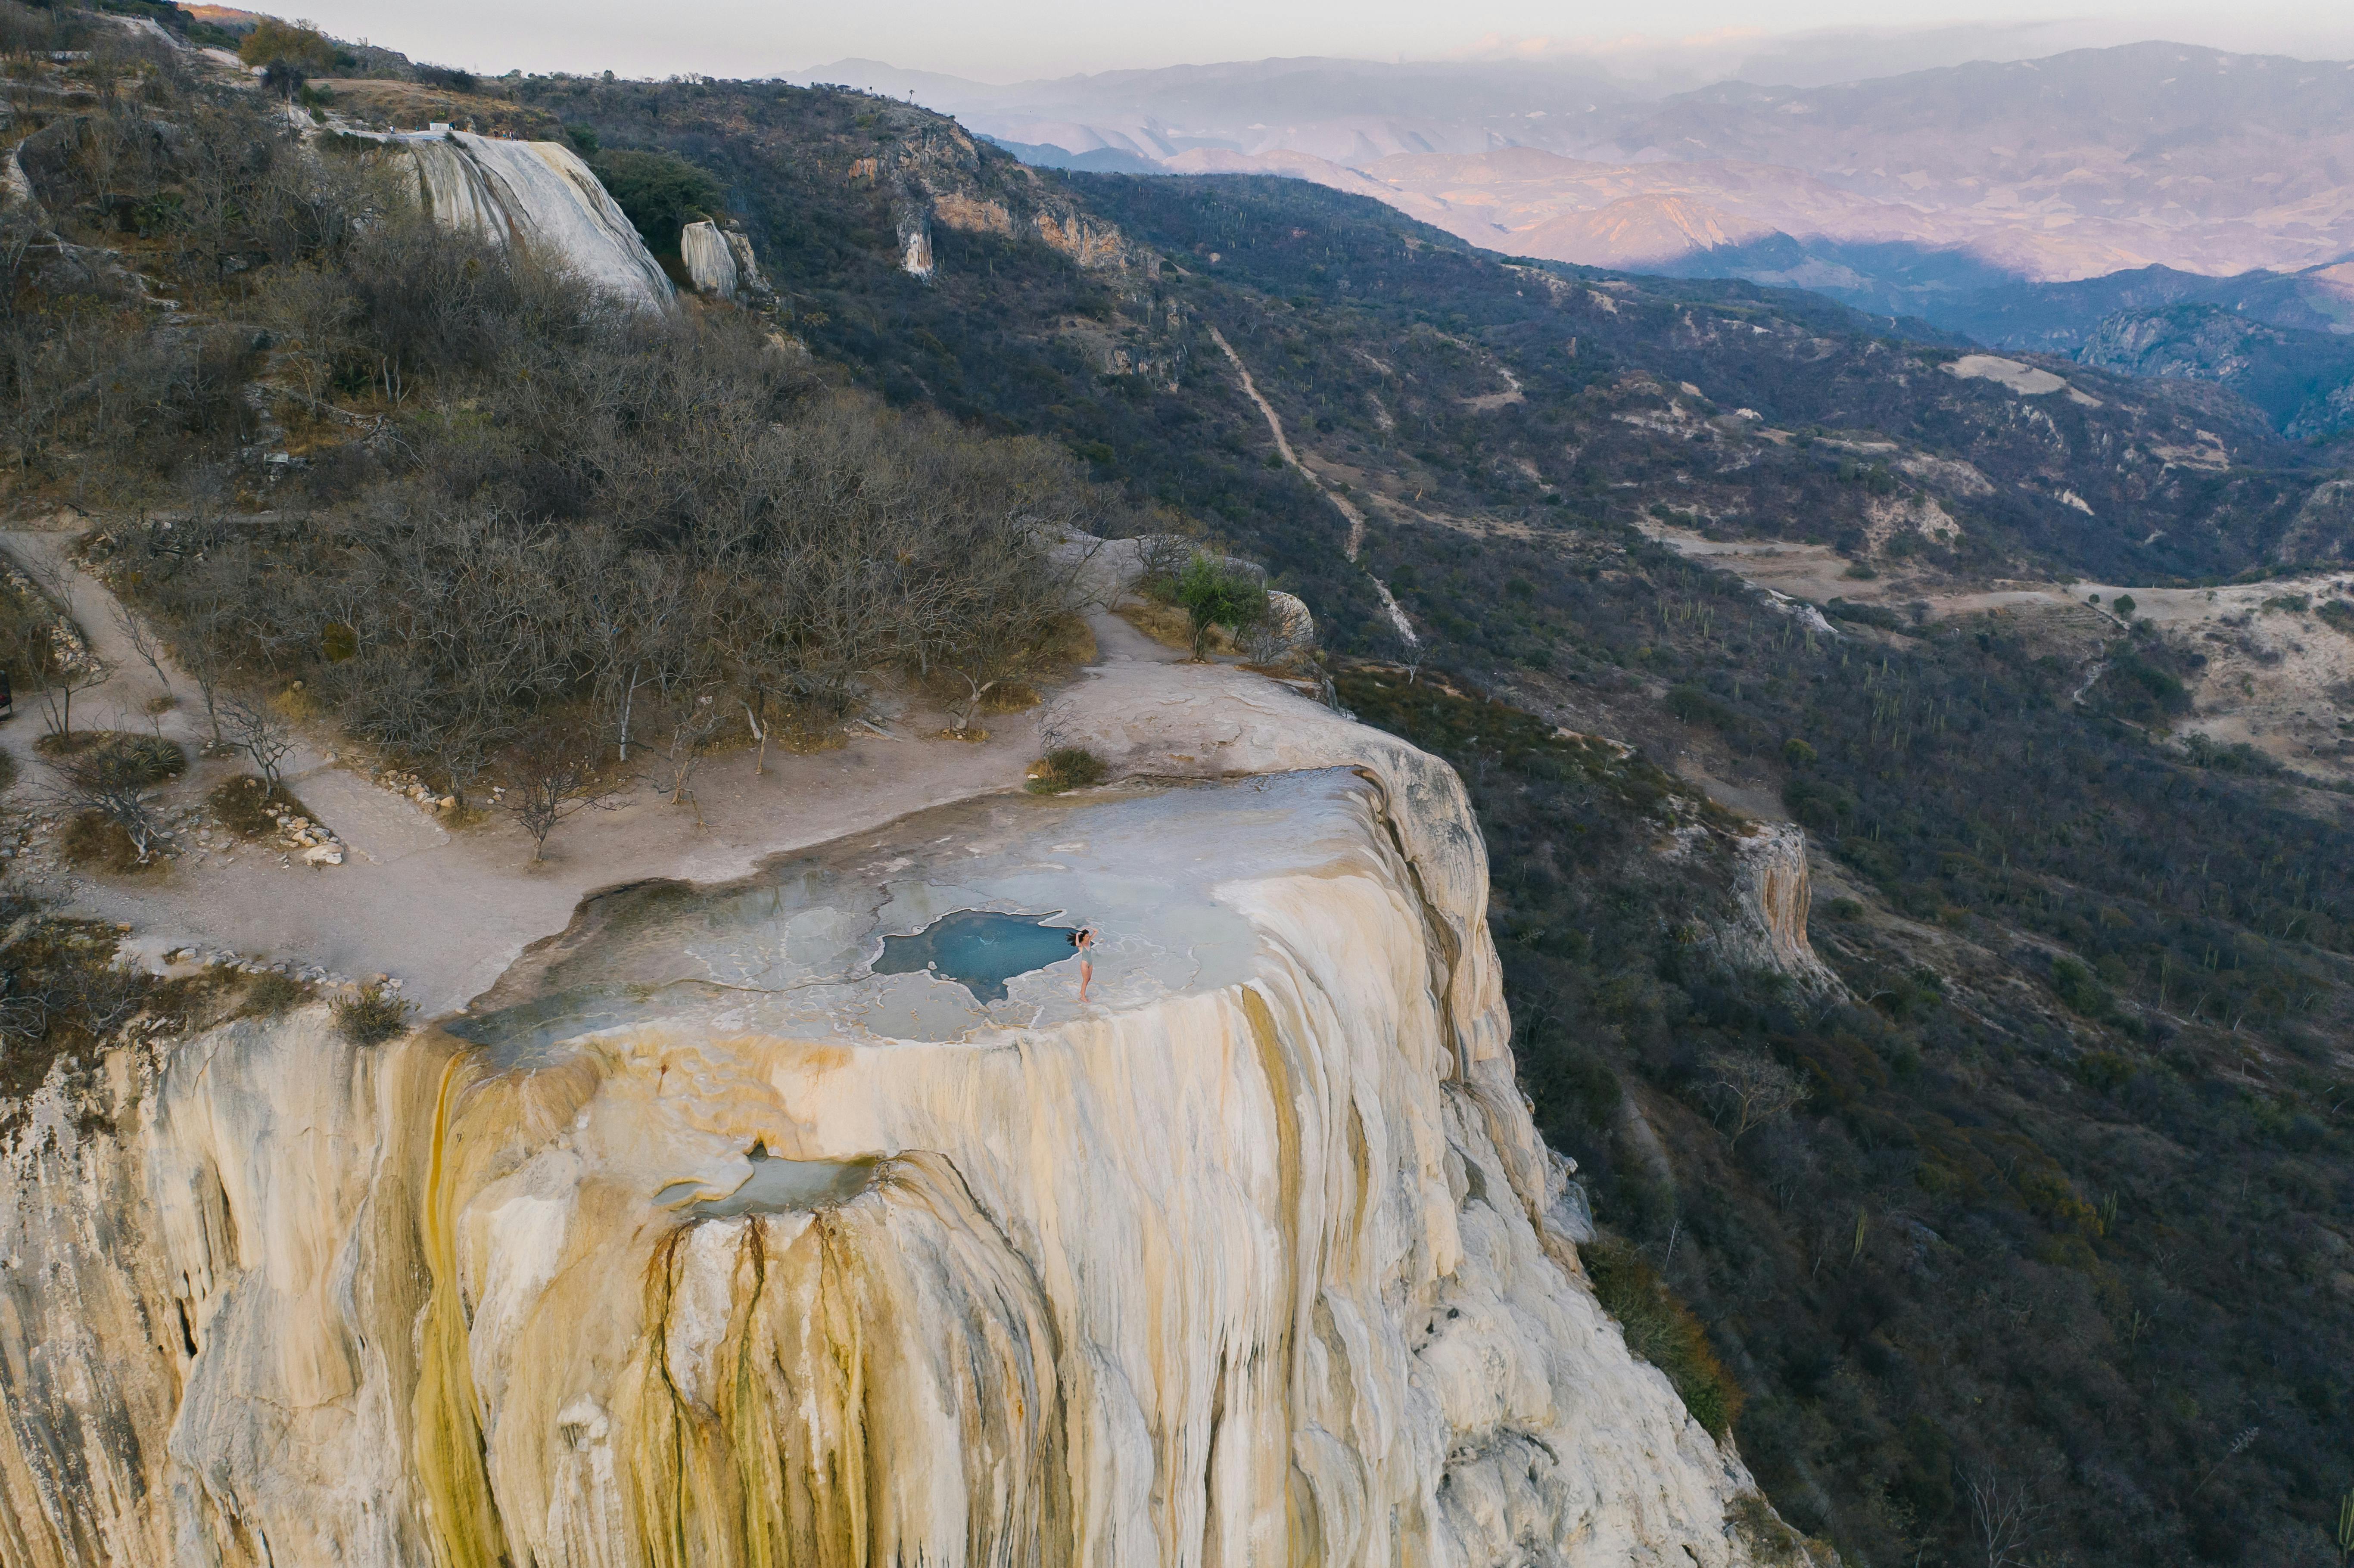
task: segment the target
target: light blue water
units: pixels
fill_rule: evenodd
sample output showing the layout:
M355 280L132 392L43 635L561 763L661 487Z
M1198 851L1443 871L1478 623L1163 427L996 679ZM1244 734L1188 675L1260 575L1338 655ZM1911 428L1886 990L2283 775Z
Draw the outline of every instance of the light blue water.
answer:
M928 973L960 983L981 1002L1003 1001L1007 996L1006 980L1076 956L1067 927L1043 925L1049 916L1008 915L989 911L961 910L944 916L913 935L885 937L882 957L873 965L875 974Z

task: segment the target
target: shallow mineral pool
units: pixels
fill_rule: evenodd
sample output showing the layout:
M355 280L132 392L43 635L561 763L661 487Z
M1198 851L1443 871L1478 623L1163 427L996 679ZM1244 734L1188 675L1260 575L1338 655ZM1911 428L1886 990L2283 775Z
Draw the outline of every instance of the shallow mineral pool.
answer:
M647 1031L684 1041L740 1037L869 1044L990 1041L1007 1029L1051 1028L1097 1010L1119 1011L1234 983L1250 975L1263 938L1226 885L1323 869L1363 852L1366 783L1351 770L1335 768L1214 783L1127 785L1083 798L994 795L924 810L871 832L778 857L749 875L717 885L661 881L619 887L586 900L567 930L539 948L490 994L441 1026L482 1049L494 1070L537 1070L603 1039ZM1089 1001L1081 1003L1069 930L1083 924L1100 933ZM731 1193L748 1171L739 1165L705 1196Z
M962 910L946 916L916 933L885 938L883 955L873 965L874 973L888 975L926 972L960 984L984 1003L1007 999L1007 980L1076 956L1070 927L1045 925L1048 916L1011 915L983 910Z

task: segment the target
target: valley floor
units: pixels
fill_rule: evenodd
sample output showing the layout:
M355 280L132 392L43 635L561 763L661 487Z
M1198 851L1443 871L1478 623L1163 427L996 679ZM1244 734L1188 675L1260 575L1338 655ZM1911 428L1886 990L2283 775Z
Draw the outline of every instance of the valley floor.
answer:
M2354 784L2354 624L2336 624L2314 611L2331 599L2354 598L2354 574L2334 570L2211 588L2168 588L2081 580L2068 583L1989 582L1969 586L1914 577L1891 567L1868 579L1850 576L1850 562L1829 546L1706 538L1690 530L1648 524L1643 531L1686 557L1723 568L1756 588L1825 606L1837 599L1891 611L1903 620L1939 620L1978 615L2010 618L2035 639L2082 667L2086 687L2099 675L2104 649L2126 625L2114 607L2129 599L2133 620L2147 620L2198 661L2199 677L2190 685L2193 711L2174 726L2179 736L2200 735L2225 747L2245 743L2284 767L2327 783Z

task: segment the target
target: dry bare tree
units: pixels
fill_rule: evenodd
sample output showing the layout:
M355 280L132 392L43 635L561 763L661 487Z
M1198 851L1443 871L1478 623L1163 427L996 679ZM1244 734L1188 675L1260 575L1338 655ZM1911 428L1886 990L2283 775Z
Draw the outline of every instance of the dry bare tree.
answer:
M2026 1568L2039 1525L2048 1510L2031 1482L1993 1470L1978 1469L1964 1473L1964 1495L1972 1540L1987 1568Z
M103 736L55 759L53 801L64 813L76 816L93 811L123 829L143 864L167 833L156 805L157 774L153 762L127 741Z
M1745 1132L1788 1113L1807 1099L1809 1091L1804 1080L1793 1070L1758 1051L1718 1051L1708 1052L1703 1057L1704 1094L1715 1105L1721 1124L1730 1118L1729 1141L1736 1143Z
M281 783L281 766L295 747L295 728L290 720L270 703L242 694L227 697L220 706L229 742L247 754L270 789L276 789Z
M625 787L624 781L599 769L596 737L578 727L558 724L542 724L532 726L500 757L499 772L506 782L497 803L534 840L533 863L544 861L546 842L557 826L585 810L609 808L617 803Z
M71 704L75 694L102 683L109 673L78 633L75 612L80 574L69 563L27 557L21 563L21 572L46 603L42 607L53 619L28 624L25 646L18 651L28 677L37 681L45 729L61 741L71 735Z
M157 676L167 695L171 693L171 681L162 663L162 648L154 631L144 620L117 599L111 603L110 615L113 624L140 657Z

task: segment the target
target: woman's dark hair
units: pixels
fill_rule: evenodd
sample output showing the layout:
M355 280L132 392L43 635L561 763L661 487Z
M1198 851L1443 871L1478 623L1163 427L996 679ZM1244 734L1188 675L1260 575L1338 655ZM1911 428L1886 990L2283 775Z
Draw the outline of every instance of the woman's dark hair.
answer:
M1067 939L1070 945L1076 948L1079 946L1082 938L1089 934L1088 928L1081 927L1073 929L1067 933Z

